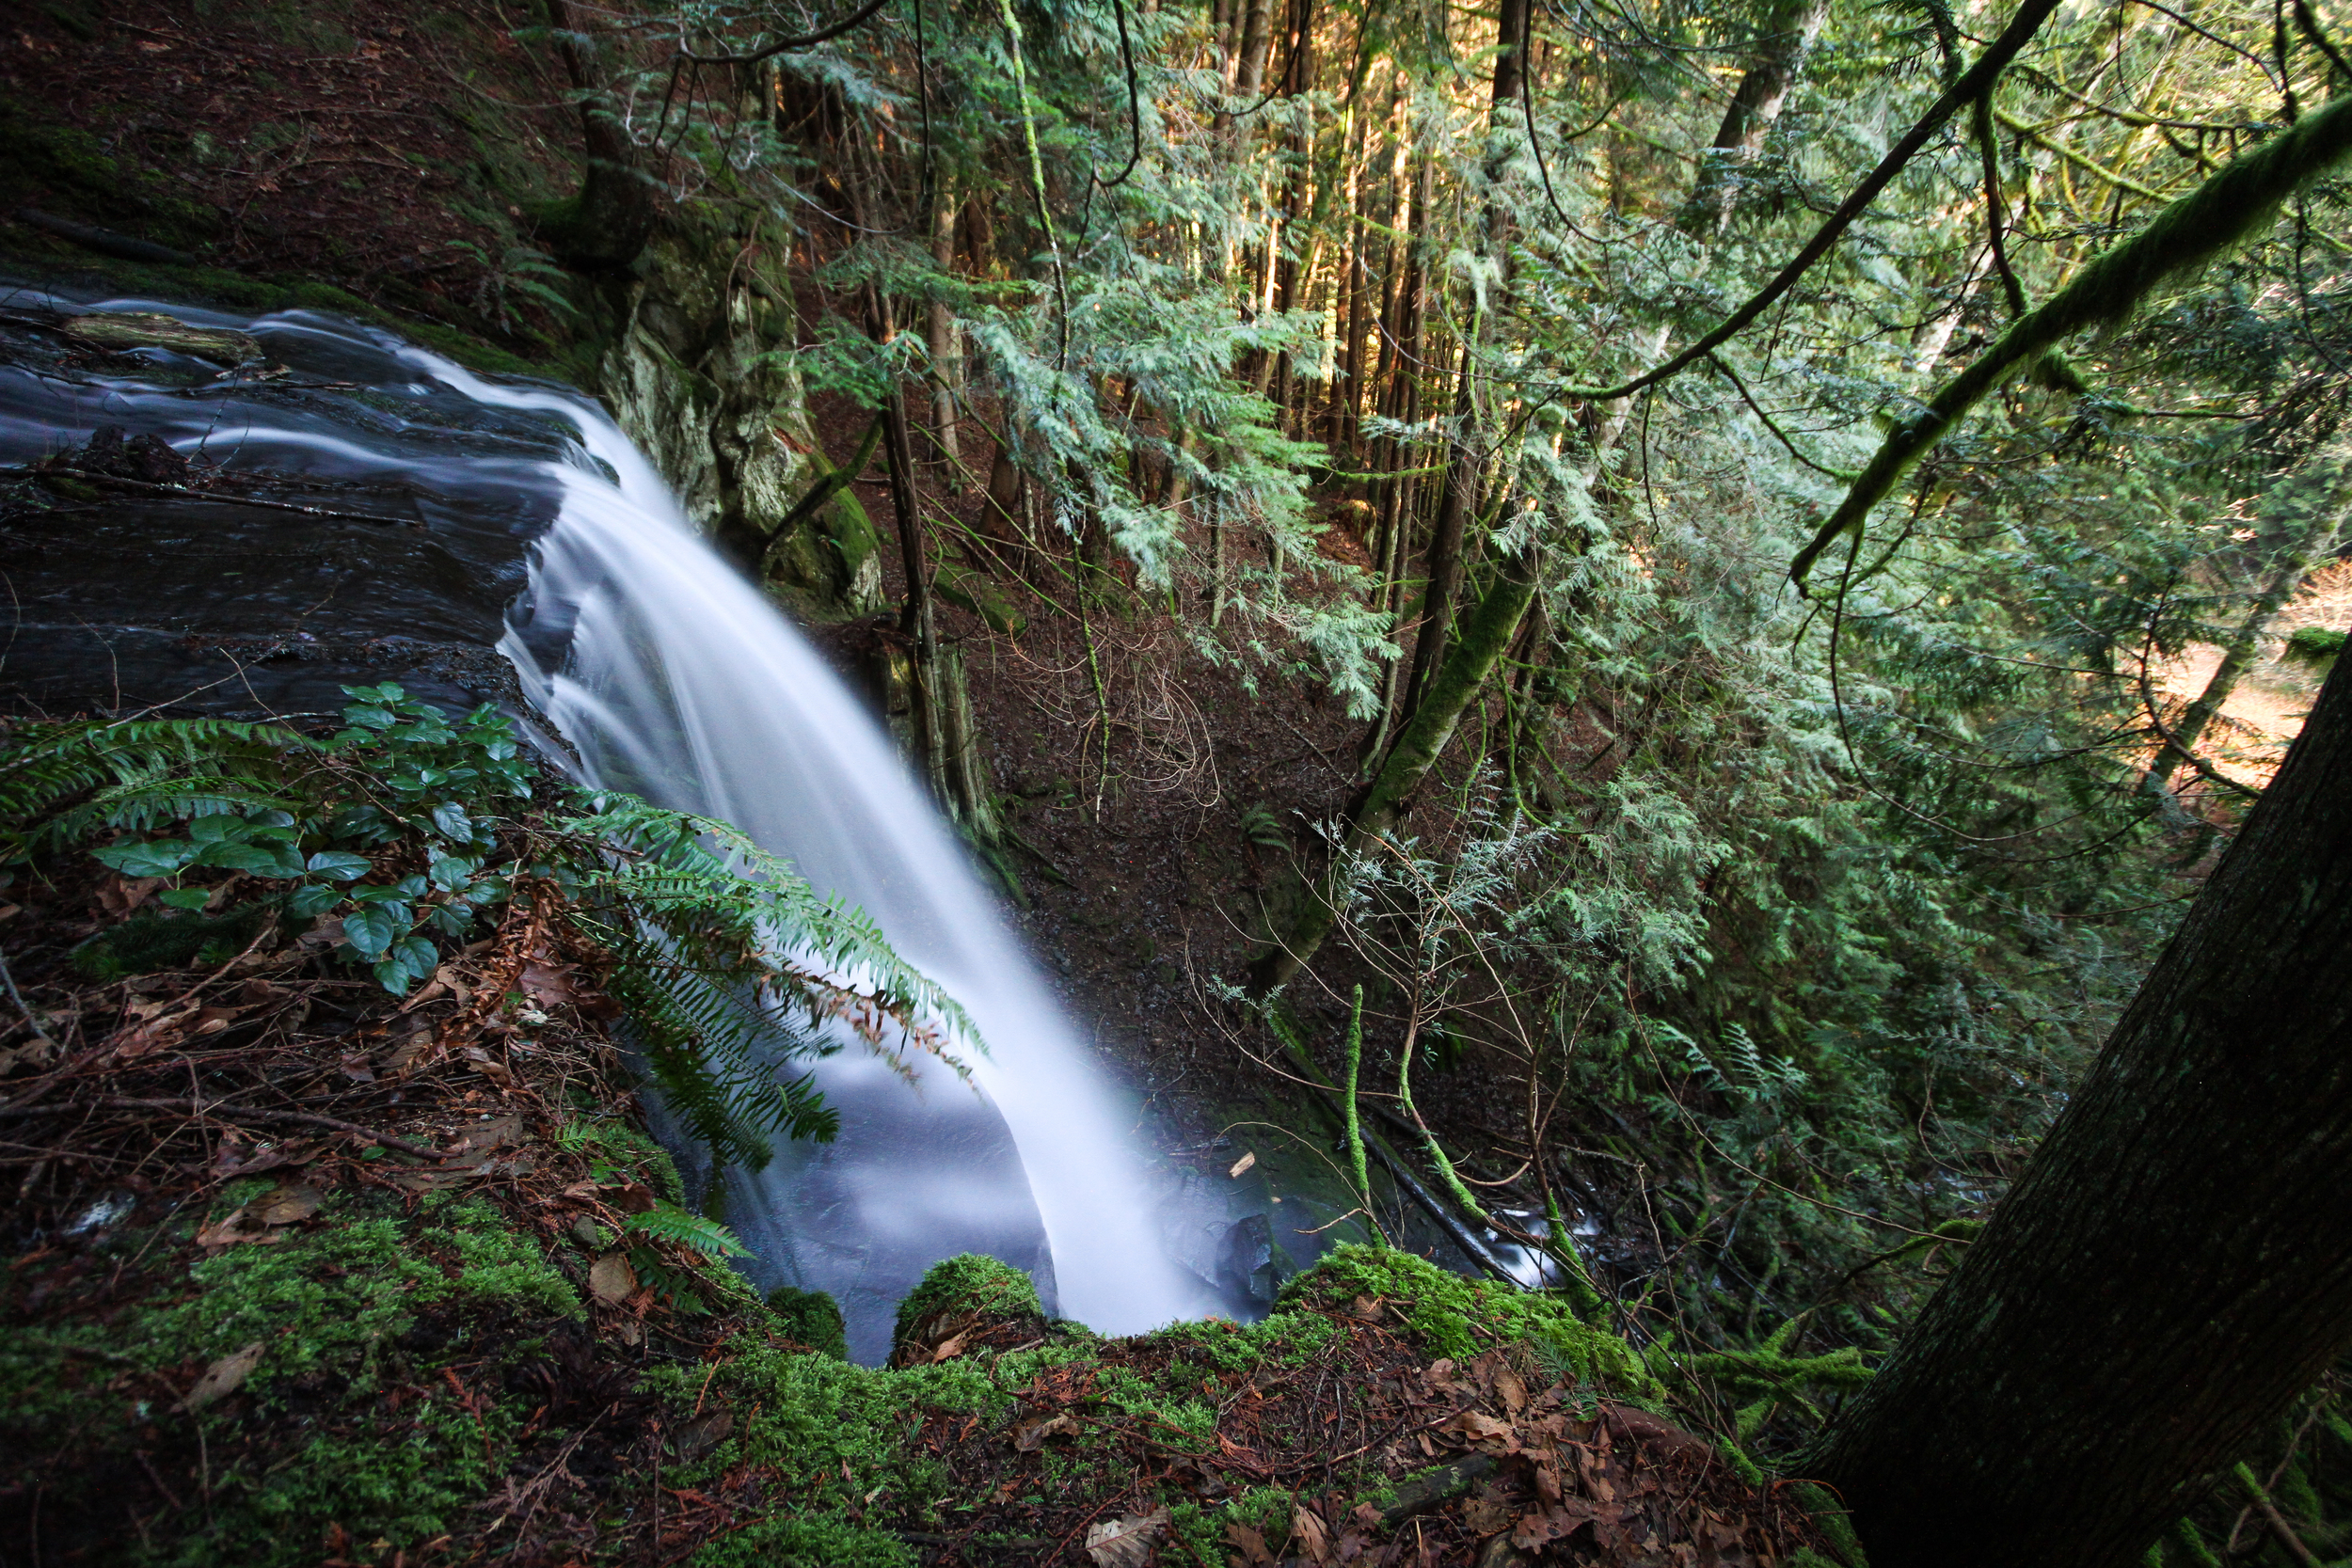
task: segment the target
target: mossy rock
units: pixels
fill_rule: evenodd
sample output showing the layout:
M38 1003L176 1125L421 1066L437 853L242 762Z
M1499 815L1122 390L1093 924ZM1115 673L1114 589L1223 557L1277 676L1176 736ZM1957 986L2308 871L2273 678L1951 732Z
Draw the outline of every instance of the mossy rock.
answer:
M828 1292L786 1286L768 1293L767 1305L779 1320L781 1332L792 1341L843 1361L849 1360L845 1319L834 1298Z
M844 487L817 514L820 528L836 557L845 582L856 578L860 567L879 549L880 538L861 500L852 490Z
M1661 1391L1643 1358L1614 1335L1579 1320L1565 1297L1553 1293L1519 1291L1494 1282L1454 1275L1417 1255L1357 1243L1340 1245L1283 1289L1277 1308L1305 1307L1345 1312L1360 1297L1386 1305L1401 1322L1407 1337L1428 1354L1465 1359L1496 1345L1531 1341L1579 1379L1604 1386L1620 1397L1637 1401L1656 1398Z
M1008 1344L1041 1334L1045 1317L1034 1285L1025 1273L989 1256L966 1253L937 1262L900 1304L894 1329L892 1365L929 1359L946 1341L987 1330L990 1341L1002 1339Z
M952 564L943 566L934 578L934 587L942 599L978 615L993 631L1016 638L1027 627L1026 617L1005 598L993 580L983 574Z

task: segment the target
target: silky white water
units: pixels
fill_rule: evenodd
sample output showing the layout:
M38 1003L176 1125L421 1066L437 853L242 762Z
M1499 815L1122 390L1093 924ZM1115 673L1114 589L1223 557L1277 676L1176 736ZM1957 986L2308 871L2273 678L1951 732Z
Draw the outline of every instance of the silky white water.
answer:
M783 1147L769 1171L728 1180L728 1213L774 1271L797 1284L832 1291L851 1318L853 1354L872 1360L888 1348L885 1311L931 1261L962 1250L988 1251L1037 1273L1057 1294L1060 1312L1104 1333L1136 1332L1209 1308L1209 1291L1164 1255L1139 1163L1113 1094L883 730L776 609L695 533L650 464L599 410L557 393L492 384L412 350L426 373L486 404L563 414L603 470L560 468L561 515L539 546L529 599L504 646L541 713L574 750L589 782L632 789L662 804L730 820L797 867L816 888L865 909L898 951L961 1003L986 1044L968 1086L934 1065L912 1089L883 1063L851 1050L817 1065L818 1083L844 1117L836 1144ZM1051 1259L1034 1255L1040 1221Z
M755 1252L755 1282L829 1290L843 1307L859 1360L886 1355L895 1304L933 1261L962 1251L985 1251L1030 1271L1060 1312L1104 1332L1132 1332L1214 1308L1210 1288L1172 1262L1118 1101L882 729L771 602L701 540L645 458L595 404L559 388L492 383L387 334L301 310L250 319L143 300L86 303L22 293L18 302L61 311L143 310L250 333L313 389L290 395L162 352L124 356L121 374L73 382L0 368L0 452L21 461L83 439L105 422L158 434L182 452L242 467L402 479L440 537L477 536L496 546L544 527L502 645L545 725L570 751L584 783L633 790L664 805L731 820L827 893L866 910L898 950L960 1001L986 1043L968 1085L934 1064L913 1085L857 1045L813 1065L818 1085L843 1119L836 1143L780 1145L765 1171L724 1173L726 1217Z

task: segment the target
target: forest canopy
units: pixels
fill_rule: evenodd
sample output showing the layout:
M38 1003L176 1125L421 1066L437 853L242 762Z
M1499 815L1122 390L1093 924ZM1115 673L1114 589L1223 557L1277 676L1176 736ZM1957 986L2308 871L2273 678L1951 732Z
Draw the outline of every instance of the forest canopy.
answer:
M563 59L588 152L580 193L537 219L559 258L588 272L628 265L660 211L712 226L795 325L777 363L871 410L894 476L919 685L936 686L927 563L943 551L1020 584L1082 623L1147 612L1250 683L1305 679L1359 726L1354 789L1262 911L1245 998L1294 1049L1333 1063L1345 983L1363 977L1365 1057L1410 1114L1413 1061L1473 1041L1523 1100L1517 1193L1558 1222L1570 1144L1667 1163L1673 1312L1700 1338L1753 1336L1800 1314L1835 1343L1883 1344L1938 1260L1989 1209L2275 764L2283 741L2226 713L2233 690L2269 662L2287 622L2326 619L2307 579L2337 548L2345 389L2343 52L2310 6L1780 4L1025 3L868 6L824 16L723 4L645 13L557 1L521 39ZM990 806L945 765L946 716L917 733L944 801L988 835ZM1101 673L1094 811L1122 766ZM977 524L928 511L925 493L986 495Z

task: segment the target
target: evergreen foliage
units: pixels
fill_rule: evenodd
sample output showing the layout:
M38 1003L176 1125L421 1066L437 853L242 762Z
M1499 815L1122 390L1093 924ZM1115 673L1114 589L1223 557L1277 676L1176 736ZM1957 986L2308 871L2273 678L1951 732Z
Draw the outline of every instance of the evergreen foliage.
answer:
M0 850L16 863L79 846L123 877L154 882L159 905L93 937L74 957L84 973L107 979L196 960L222 963L276 931L309 927L395 996L432 975L447 951L476 934L485 911L516 896L546 899L546 911L610 958L606 987L628 1008L645 1066L672 1107L723 1164L764 1166L776 1137L831 1138L838 1122L796 1063L856 1041L908 1069L907 1052L933 1052L961 1071L950 1043L980 1044L958 1005L897 955L864 913L818 896L795 872L724 823L663 810L624 794L572 792L557 802L497 711L486 705L456 720L389 685L351 689L342 730L320 739L279 728L206 721L20 725L0 751ZM672 1205L631 1218L630 1227L713 1256L741 1251L723 1228Z

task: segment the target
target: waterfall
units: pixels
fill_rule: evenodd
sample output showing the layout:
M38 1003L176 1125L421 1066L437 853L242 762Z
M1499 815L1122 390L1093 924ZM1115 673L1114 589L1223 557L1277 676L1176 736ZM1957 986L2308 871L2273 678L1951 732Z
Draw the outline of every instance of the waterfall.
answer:
M537 533L527 587L508 612L503 642L528 697L582 780L736 823L826 893L865 910L900 953L961 1002L984 1042L967 1083L934 1063L908 1082L856 1045L813 1064L818 1085L842 1118L833 1144L781 1144L765 1171L724 1173L725 1217L754 1250L754 1283L829 1290L843 1306L858 1360L885 1355L896 1304L932 1261L982 1250L1029 1271L1059 1312L1105 1333L1136 1332L1215 1307L1210 1289L1172 1261L1120 1103L883 730L770 601L698 536L648 461L593 402L559 387L493 382L386 334L304 311L249 320L141 300L89 304L19 294L47 309L158 310L190 325L245 330L310 379L277 387L217 378L191 393L192 361L159 353L101 381L29 373L0 376L0 448L26 459L116 422L232 466L400 481L438 535Z
M540 714L577 753L585 778L737 824L824 892L864 908L900 953L958 998L985 1041L967 1085L933 1065L912 1089L884 1063L852 1049L817 1064L817 1080L845 1124L835 1144L784 1146L767 1172L728 1183L726 1214L759 1254L771 1281L831 1290L851 1321L853 1354L875 1360L887 1351L890 1309L932 1261L960 1251L986 1251L1031 1271L1063 1313L1104 1333L1133 1333L1207 1309L1210 1293L1165 1256L1139 1162L1111 1090L971 867L965 850L914 780L885 732L773 605L697 535L649 463L598 408L559 392L491 383L413 349L407 356L429 375L488 404L549 411L571 420L593 465L560 467L561 514L538 546L530 593L504 644Z

